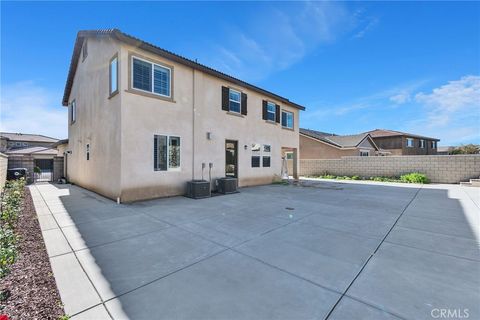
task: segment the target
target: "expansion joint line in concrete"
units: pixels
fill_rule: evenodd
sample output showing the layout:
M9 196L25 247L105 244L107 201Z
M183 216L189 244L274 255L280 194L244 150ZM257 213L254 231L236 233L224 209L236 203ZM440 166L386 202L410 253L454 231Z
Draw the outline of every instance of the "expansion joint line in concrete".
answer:
M421 191L422 187L420 187L416 192L412 198L408 203L394 222L388 231L377 246L374 251L370 255L362 266L359 271L347 287L335 304L333 306L325 318L325 319L329 319L329 318L335 309L353 284L363 271L369 262L372 258L377 252L386 239L397 224L400 219L406 211L416 198L420 191ZM397 315L394 316L401 318Z

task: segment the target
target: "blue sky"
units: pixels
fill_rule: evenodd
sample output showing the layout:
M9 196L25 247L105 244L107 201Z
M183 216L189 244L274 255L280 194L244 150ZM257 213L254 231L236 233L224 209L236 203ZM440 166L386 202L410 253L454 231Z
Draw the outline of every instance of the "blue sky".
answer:
M41 133L63 138L67 135L66 109L60 106L75 37L78 30L116 27L123 31L277 93L307 107L300 117L301 127L342 134L352 134L376 128L385 128L439 137L442 145L480 143L480 2L329 2L182 2L178 3L150 2L133 3L129 2L7 2L1 1L1 130Z

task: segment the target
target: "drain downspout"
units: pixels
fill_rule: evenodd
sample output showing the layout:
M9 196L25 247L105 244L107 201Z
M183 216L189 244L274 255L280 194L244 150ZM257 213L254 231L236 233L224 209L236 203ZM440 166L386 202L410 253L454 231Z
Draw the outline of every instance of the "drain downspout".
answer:
M192 68L192 180L194 180L195 176L195 68Z

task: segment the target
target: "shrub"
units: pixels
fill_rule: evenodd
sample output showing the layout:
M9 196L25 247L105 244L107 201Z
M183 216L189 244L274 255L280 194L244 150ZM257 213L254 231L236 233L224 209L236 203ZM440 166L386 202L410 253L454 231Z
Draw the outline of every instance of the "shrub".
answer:
M16 245L17 238L14 232L15 226L22 204L24 193L25 181L23 178L18 180L8 181L5 186L1 201L0 224L0 278L5 276L9 270L9 266L14 263L17 255L17 250Z
M333 175L327 174L326 175L320 176L320 178L327 179L336 179L337 177Z
M15 244L17 239L13 231L8 228L0 227L0 278L4 277L9 271L9 266L14 263L17 255Z
M402 182L411 183L418 183L422 184L429 183L429 181L426 175L421 173L415 172L407 174L401 176L400 179Z

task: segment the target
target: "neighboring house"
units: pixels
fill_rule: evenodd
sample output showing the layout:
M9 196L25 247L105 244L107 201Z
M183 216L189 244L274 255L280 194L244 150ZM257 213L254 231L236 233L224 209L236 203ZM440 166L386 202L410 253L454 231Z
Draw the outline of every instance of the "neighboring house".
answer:
M0 152L4 152L8 150L25 148L32 147L48 147L59 140L54 138L42 135L17 133L0 132Z
M303 107L285 98L128 35L116 29L81 31L77 35L62 104L69 107L68 148L66 155L68 180L113 199L128 201L184 194L187 180L208 178L210 163L212 180L227 176L237 177L239 186L266 184L281 174L283 154L292 151L296 160L299 146L298 126L299 112ZM293 175L297 175L298 164L296 162Z
M456 148L453 146L438 146L437 149L437 155L448 155Z
M53 146L49 147L35 146L37 147L30 147L19 149L12 149L5 152L8 156L8 169L19 168L26 168L28 171L28 176L27 178L28 182L39 181L55 181L63 176L63 155L59 152L57 148ZM34 167L38 167L41 172L39 173L34 173Z
M346 156L374 156L378 154L378 148L372 139L369 134L345 135L343 136L307 129L300 128L300 159L337 159Z
M433 155L437 154L437 144L440 140L436 138L427 137L398 131L381 129L376 129L365 133L370 134L377 146L382 149L391 152L392 155Z

